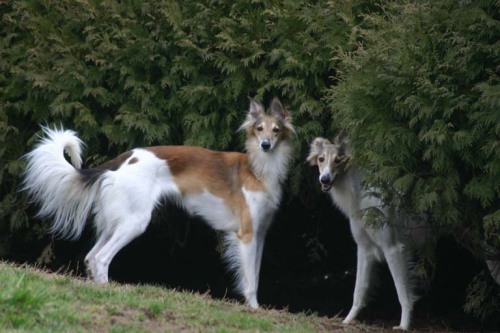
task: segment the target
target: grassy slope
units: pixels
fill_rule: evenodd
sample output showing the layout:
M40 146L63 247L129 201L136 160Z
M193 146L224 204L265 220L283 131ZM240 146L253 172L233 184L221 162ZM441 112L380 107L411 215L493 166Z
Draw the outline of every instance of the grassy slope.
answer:
M338 318L326 318L308 314L293 314L283 311L264 309L254 311L241 304L225 300L215 300L206 295L181 292L160 287L143 285L121 285L113 283L102 286L97 286L89 282L65 275L49 273L28 267L21 267L0 261L0 331L35 332L246 332L390 332L390 330L372 326L364 326L360 324L344 326Z
M48 273L28 267L20 267L0 262L0 331L53 332L83 331L96 332L207 332L240 332L244 331L261 332L285 332L344 331L338 319L321 318L313 315L291 314L285 311L267 310L253 311L241 304L224 300L215 300L205 295L182 292L154 286L121 285L113 283L103 286L97 286L89 282L64 275Z

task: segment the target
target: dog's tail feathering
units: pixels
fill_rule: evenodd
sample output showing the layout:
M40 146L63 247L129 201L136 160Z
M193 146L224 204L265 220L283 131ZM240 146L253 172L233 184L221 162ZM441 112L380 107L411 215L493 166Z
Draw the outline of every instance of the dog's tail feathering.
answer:
M88 217L92 210L94 200L99 186L99 181L89 184L85 183L79 171L82 162L81 153L82 142L74 131L43 128L45 136L33 151L25 155L26 165L23 190L27 191L30 199L40 204L39 217L53 217L53 223L51 229L52 233L63 238L76 239L81 235ZM65 159L64 152L70 156L71 164Z

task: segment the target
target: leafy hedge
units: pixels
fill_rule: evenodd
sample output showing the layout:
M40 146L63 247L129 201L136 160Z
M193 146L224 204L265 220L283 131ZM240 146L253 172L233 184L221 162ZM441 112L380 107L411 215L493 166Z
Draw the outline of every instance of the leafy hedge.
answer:
M296 159L291 171L287 191L292 199L315 185L304 171L303 159L309 142L316 136L330 136L342 128L347 130L360 165L370 171L366 180L383 188L387 200L418 213L432 214L434 226L451 233L475 254L483 257L485 242L500 249L500 172L499 5L493 1L382 1L354 0L301 2L297 1L163 1L27 0L3 2L0 7L0 257L8 255L15 235L29 240L44 234L44 225L29 222L33 212L19 188L24 163L19 158L31 148L40 130L39 124L62 125L77 130L87 145L85 157L87 166L93 166L131 147L160 144L192 144L220 150L241 150L243 137L234 132L243 119L249 96L266 101L277 95L292 112L297 129ZM405 193L395 197L390 193Z
M23 163L19 158L30 149L40 131L39 124L60 124L76 130L87 144L86 164L91 166L132 147L160 144L192 144L220 150L242 150L242 138L236 131L248 106L248 96L267 101L277 95L293 113L298 132L297 149L304 150L308 141L327 127L328 115L321 100L327 87L333 83L334 69L331 59L347 28L337 14L337 5L326 6L325 2L310 4L293 1L280 2L266 1L184 1L180 3L169 1L84 1L63 0L10 2L1 8L0 71L0 157L3 161L0 165L0 204L1 256L9 252L9 238L17 229L23 234L42 234L42 229L27 228L29 217L24 197L18 192ZM303 181L297 166L291 178L295 194ZM297 153L297 165L301 165L301 156Z
M383 12L365 15L363 26L358 26L354 37L357 47L354 52L341 52L341 84L330 89L328 99L339 127L347 129L358 162L368 170L366 180L383 188L386 200L415 213L429 215L436 231L453 234L456 240L480 258L489 257L495 260L500 268L500 143L500 3L496 1L388 1L383 3ZM499 310L498 302L489 312Z

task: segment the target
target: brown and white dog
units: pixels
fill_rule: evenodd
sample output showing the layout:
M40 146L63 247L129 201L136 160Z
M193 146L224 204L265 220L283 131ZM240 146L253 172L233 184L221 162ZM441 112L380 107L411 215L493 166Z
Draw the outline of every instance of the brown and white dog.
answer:
M323 191L330 194L333 202L349 220L351 232L357 246L357 269L352 308L343 322L347 324L356 318L359 312L365 305L367 296L373 276L373 267L376 261L386 261L393 279L402 310L400 324L393 328L406 330L410 327L411 315L415 298L408 269L410 248L418 248L423 245L427 236L428 227L425 220L418 221L411 219L387 207L378 197L375 189L366 189L361 182L361 174L359 170L351 166L350 156L347 141L337 138L333 143L323 138L317 138L310 144L310 151L307 161L312 165L317 165L319 169L319 181ZM370 209L376 209L383 214L386 223L379 227L370 227L366 213Z
M290 115L276 97L271 104L271 115L267 114L260 103L251 100L248 114L240 129L246 131L246 154L235 152L219 152L191 146L161 146L133 149L95 168L82 169L81 147L82 142L73 131L44 128L45 136L34 150L26 155L27 165L25 174L24 187L33 199L40 204L39 217L53 217L52 232L62 237L75 239L79 237L89 216L93 214L97 241L85 259L89 275L97 283L108 282L108 268L114 256L126 245L145 231L150 221L152 212L162 199L173 201L191 214L202 217L212 228L226 232L228 245L225 257L236 272L238 290L252 308L258 308L257 295L260 268L265 236L282 197L282 184L285 179L292 152L291 140L294 132ZM64 151L70 156L71 164L65 160Z

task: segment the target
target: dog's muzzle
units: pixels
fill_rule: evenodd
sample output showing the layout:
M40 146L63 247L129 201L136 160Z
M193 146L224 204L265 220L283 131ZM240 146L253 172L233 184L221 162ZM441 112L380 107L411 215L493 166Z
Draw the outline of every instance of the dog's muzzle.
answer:
M336 174L335 173L331 178L329 174L326 175L322 175L320 178L320 180L321 188L323 192L327 192L330 190L335 179Z

